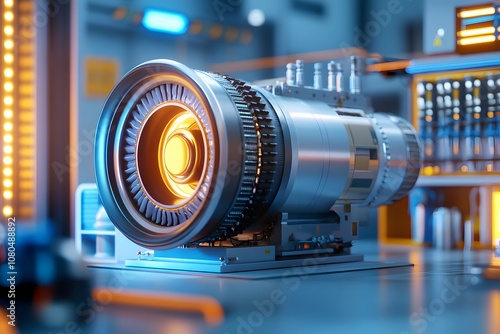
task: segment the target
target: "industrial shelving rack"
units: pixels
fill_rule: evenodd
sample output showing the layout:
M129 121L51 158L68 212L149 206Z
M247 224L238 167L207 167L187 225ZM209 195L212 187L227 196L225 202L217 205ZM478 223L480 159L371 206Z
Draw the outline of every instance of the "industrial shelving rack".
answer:
M498 245L500 237L500 93L500 53L495 52L482 54L443 56L410 61L405 70L412 78L409 92L411 104L411 120L421 137L424 149L424 166L415 188L430 189L439 194L440 202L435 206L446 207L455 207L460 211L462 219L462 232L464 222L468 220L472 225L472 248L490 248ZM430 245L429 240L416 240L412 236L412 219L409 206L409 199L406 197L392 205L381 207L378 212L379 232L379 241L385 244ZM453 245L458 248L463 247L463 239ZM422 91L425 84L429 84L430 92ZM457 146L454 153L452 147L454 139Z

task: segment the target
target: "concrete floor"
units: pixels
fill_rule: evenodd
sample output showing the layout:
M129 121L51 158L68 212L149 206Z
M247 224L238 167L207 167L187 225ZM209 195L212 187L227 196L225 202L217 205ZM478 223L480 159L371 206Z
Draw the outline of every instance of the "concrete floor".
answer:
M151 292L158 296L167 295L174 298L170 302L179 304L184 296L209 299L213 308L221 305L225 314L205 318L200 312L173 311L158 307L126 306L108 302L111 298L102 292L102 304L94 305L94 313L89 312L83 333L336 333L500 333L500 281L488 279L477 273L477 267L489 263L495 259L492 251L477 251L469 253L405 247L379 246L373 241L357 241L352 253L364 253L366 260L389 261L406 261L416 264L412 267L406 267L326 274L316 274L313 269L297 268L303 275L293 276L290 270L283 270L279 276L259 279L225 278L207 275L102 269L89 269L94 279L93 287L99 287L105 292L126 293L130 291ZM138 299L136 304L145 304Z

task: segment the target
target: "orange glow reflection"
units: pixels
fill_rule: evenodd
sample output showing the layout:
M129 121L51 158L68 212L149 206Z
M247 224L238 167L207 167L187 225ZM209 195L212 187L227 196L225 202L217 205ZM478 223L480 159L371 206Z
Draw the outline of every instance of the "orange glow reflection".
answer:
M224 310L221 304L215 299L209 296L187 295L183 294L139 291L115 292L105 288L95 288L92 292L93 299L104 303L112 303L118 305L122 305L160 309L181 312L190 312L200 313L204 316L206 323L212 326L220 325L224 319Z
M419 250L410 250L409 255L409 262L416 266L412 269L411 290L411 306L413 310L419 309L423 304L423 295L425 280L420 277L421 274L418 271L419 266L423 264L423 253Z
M488 311L489 309L488 318L488 324L487 322L488 333L498 333L500 326L500 291L492 291L489 297L489 302Z

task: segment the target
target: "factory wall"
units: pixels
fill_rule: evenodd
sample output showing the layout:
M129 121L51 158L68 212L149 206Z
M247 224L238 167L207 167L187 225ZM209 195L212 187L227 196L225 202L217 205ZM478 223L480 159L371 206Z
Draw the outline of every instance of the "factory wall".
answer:
M276 26L275 36L274 55L284 55L341 48L344 43L349 43L353 38L353 30L350 28L357 25L358 17L358 1L345 1L339 0L310 2L312 1L300 1L278 0L274 1L257 0L253 1L242 1L242 9L244 14L257 7L266 13L268 20ZM314 3L317 7L306 5Z
M227 43L222 40L187 35L179 37L148 31L140 26L140 16L134 17L147 8L162 9L186 14L192 20L198 19L208 25L232 25L236 17L219 17L219 12L212 2L199 0L185 1L143 1L139 3L121 0L106 1L106 3L90 0L75 1L73 16L75 16L72 40L73 75L73 101L71 126L73 131L71 150L74 154L76 168L72 168L72 191L79 183L94 182L93 159L93 149L86 149L89 144L93 144L93 137L98 117L105 100L108 91L96 92L91 81L97 81L97 85L112 87L114 83L128 71L142 62L160 58L177 60L193 68L208 70L210 63L246 58L255 58L263 55L262 46L267 44L255 33L253 42L247 43ZM88 61L102 63L95 66L105 66L94 73L89 67ZM115 16L117 10L124 10L127 14L118 20Z

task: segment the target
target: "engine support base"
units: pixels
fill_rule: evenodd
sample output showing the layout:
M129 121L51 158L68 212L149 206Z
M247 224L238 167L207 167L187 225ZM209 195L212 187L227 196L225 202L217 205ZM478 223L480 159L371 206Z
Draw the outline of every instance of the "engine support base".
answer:
M275 246L254 246L252 247L210 247L188 248L180 248L164 251L155 251L154 255L146 256L141 256L137 259L125 261L125 267L137 267L141 268L174 270L204 272L215 273L229 273L246 271L287 268L288 267L302 267L306 268L338 263L355 262L363 262L364 256L360 254L330 254L322 252L316 252L316 254L303 255L295 257L275 257Z

